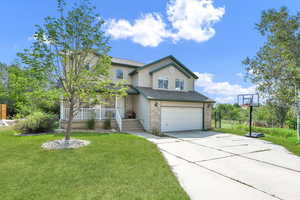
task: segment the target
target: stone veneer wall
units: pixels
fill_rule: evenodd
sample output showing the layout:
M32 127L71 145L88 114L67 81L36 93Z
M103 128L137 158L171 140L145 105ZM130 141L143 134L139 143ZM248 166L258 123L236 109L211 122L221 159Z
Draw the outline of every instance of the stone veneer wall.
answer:
M151 132L155 130L156 131L161 131L161 102L159 101L150 101L150 129L149 131Z
M212 113L213 103L205 103L204 106L205 110L204 123L205 130L210 130L211 128L211 123Z

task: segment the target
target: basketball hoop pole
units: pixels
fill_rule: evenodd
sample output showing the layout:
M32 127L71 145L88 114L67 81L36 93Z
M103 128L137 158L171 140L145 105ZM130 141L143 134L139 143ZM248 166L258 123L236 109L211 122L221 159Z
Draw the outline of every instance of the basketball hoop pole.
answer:
M252 117L253 107L254 106L250 105L250 111L249 115L250 113L249 120L249 136L252 137Z
M252 132L252 128L253 114L253 107L258 107L259 105L259 94L241 94L237 96L238 102L239 105L245 108L249 107L249 133L246 134L247 137L256 138L260 137L264 137L264 134L260 133Z

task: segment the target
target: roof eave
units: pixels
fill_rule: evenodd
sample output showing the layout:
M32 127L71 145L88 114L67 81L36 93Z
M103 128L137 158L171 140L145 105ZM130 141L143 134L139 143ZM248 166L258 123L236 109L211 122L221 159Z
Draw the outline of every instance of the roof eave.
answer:
M170 55L165 57L164 57L160 59L156 60L141 67L140 67L129 73L129 75L133 75L139 71L140 70L144 69L149 66L159 62L165 59L169 58L174 61L174 62L178 64L186 70L194 79L198 79L198 76L196 75L184 65L179 61L172 55Z
M115 62L111 62L112 64L119 65L127 67L135 68L136 69L142 66L133 65L121 63Z
M150 100L161 101L165 101L180 102L189 102L204 103L215 103L215 101L202 101L198 100L200 101L194 100L180 100L168 99L164 99L154 98L148 97L146 98Z

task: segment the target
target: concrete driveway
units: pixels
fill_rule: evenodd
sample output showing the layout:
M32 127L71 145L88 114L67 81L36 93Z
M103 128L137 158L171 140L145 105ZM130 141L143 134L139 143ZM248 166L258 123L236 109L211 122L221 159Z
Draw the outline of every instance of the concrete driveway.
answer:
M278 199L285 200L300 200L300 157L293 155L282 147L266 141L239 136L212 132L199 132L166 133L171 137L160 138L146 134L138 134L157 144L157 145L167 160L173 171L176 175L180 183L190 196L192 200L257 200L274 200Z

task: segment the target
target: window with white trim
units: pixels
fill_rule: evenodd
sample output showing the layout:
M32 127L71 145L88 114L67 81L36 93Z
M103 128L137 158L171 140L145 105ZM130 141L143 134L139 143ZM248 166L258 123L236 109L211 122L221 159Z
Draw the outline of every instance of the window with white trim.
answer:
M117 69L116 72L116 78L119 79L123 79L124 77L124 75L123 70L119 69Z
M168 89L168 79L166 78L159 78L158 81L158 88L164 89Z
M176 79L175 82L175 89L178 90L184 90L184 80Z

